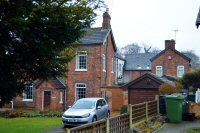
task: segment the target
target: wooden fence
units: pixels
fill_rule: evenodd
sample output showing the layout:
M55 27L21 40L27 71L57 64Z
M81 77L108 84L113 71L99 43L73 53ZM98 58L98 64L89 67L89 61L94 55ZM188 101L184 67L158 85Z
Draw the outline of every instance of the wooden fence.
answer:
M67 130L67 133L127 133L129 129L134 127L135 126L140 123L148 120L156 116L159 112L159 100L153 100L155 101L151 101L147 102L128 106L128 113L124 114L114 117L106 119L88 124L83 125L78 127L72 128Z

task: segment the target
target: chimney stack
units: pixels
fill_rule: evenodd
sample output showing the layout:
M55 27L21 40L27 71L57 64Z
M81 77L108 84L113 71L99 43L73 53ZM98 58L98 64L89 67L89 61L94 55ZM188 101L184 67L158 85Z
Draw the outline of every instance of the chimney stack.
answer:
M110 22L111 18L108 12L109 12L107 7L106 13L105 11L103 14L103 21L102 26L104 29L108 29L112 27L111 26Z
M173 40L165 40L165 49L169 48L174 49L175 49L175 40L171 39Z

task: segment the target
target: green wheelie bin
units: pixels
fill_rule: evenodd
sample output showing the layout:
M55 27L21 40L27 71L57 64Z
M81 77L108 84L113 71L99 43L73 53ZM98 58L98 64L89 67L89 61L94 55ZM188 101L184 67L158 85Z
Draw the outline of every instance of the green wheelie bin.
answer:
M184 98L180 96L173 95L170 95L166 96L166 104L167 116L169 120L169 122L176 123L178 123L182 121L183 107L184 102Z

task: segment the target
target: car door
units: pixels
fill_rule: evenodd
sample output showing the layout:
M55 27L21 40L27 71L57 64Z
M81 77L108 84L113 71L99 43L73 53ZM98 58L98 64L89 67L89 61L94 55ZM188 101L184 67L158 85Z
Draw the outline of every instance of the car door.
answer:
M104 117L103 114L102 101L103 100L98 100L96 106L96 111L97 119L99 120L103 118ZM102 107L100 108L98 110L98 107Z
M107 118L108 108L106 101L102 99L101 101L102 103L102 114L103 112L102 116L103 118Z

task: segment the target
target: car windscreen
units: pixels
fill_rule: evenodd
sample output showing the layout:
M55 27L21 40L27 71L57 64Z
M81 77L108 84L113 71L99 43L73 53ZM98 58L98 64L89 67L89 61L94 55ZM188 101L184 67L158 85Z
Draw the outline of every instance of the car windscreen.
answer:
M72 108L79 109L91 109L95 107L95 103L97 103L95 101L87 100L78 100L72 107Z

